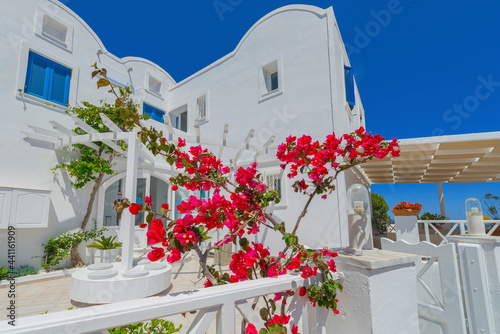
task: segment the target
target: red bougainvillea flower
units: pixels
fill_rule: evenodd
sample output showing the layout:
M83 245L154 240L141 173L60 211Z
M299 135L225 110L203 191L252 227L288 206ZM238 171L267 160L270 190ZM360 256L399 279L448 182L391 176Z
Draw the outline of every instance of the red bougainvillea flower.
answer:
M173 186L172 184L172 191L174 191L178 190L178 186L174 184Z
M316 276L317 272L317 268L316 266L313 270L311 267L307 266L305 266L302 270L302 272L301 277L305 279L306 279L312 276Z
M145 228L149 225L145 224L140 224L139 227L141 228Z
M150 251L147 255L148 259L153 262L158 260L164 257L165 256L163 248L152 247L152 251Z
M184 140L180 138L178 138L178 147L185 147L186 145L185 140Z
M167 261L170 263L176 262L180 260L181 258L181 254L179 250L175 248L174 248L170 250L170 255L167 256Z
M135 203L132 203L130 207L129 208L129 212L133 215L137 215L142 209L140 205Z
M165 137L162 137L161 140L162 142L166 142L167 141Z
M294 334L298 334L298 326L297 326L294 324L292 324L291 333Z
M152 207L152 203L151 196L145 196L145 200L144 201L146 205L150 208Z
M282 314L281 316L277 315L274 315L272 319L269 321L268 326L272 324L279 324L284 325L288 324L289 321L291 316L289 315Z
M161 205L161 209L168 210L169 210L169 204L165 203Z
M255 326L253 324L249 323L246 328L245 333L246 334L258 334L258 331L257 331Z
M299 291L299 295L302 297L306 295L307 291L308 290L304 287L301 287Z
M335 273L337 271L336 269L336 265L333 259L329 261L328 260L327 265L328 265L330 270Z
M204 284L204 287L207 288L213 286L212 282L208 279L207 279Z
M334 314L338 315L340 313L339 310L335 309L333 311Z

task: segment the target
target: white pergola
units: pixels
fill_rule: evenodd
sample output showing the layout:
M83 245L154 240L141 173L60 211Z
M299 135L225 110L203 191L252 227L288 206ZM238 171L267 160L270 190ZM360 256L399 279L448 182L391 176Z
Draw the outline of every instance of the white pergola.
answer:
M437 183L441 210L441 215L445 216L445 212L442 183L496 182L500 182L500 132L483 133L407 139L400 140L401 153L399 157L394 158L374 159L367 163L360 166L361 171L371 184L399 184L422 183Z
M129 132L124 131L114 123L105 115L101 113L100 116L103 122L112 132L100 133L77 117L72 116L75 125L87 133L83 135L76 134L71 129L54 121L48 122L52 125L52 130L41 128L36 126L28 125L34 132L23 132L28 139L52 144L55 150L62 149L75 144L82 144L95 149L99 148L93 142L102 142L122 156L127 159L125 181L125 197L132 200L136 197L138 166L143 166L164 172L176 173L175 169L160 157L154 155L137 140L137 130ZM228 141L229 125L225 124L221 138L202 138L199 123L195 122L195 136L189 136L175 131L170 124L168 116L164 116L164 123L169 141L177 141L177 138L182 137L188 145L200 145L217 154L219 158L225 157L222 161L228 161L233 168L255 161L261 164L275 164L277 160L268 150L273 143L276 137L272 137L262 146L251 145L255 130L251 129L243 142L236 142ZM121 221L121 230L123 246L122 251L122 270L130 270L133 265L134 217L125 209ZM119 144L122 140L127 143L127 151L122 150ZM138 156L142 156L143 163Z

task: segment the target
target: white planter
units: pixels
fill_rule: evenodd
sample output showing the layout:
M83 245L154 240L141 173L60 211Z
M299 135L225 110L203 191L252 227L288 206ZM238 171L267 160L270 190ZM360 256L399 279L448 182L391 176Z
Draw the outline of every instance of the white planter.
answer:
M420 242L418 227L417 216L399 216L395 215L396 236L397 240L403 240L409 243L415 244Z
M468 217L467 216L468 234L469 235L486 235L486 233L483 216L479 215L472 215Z
M94 263L112 263L117 261L117 258L120 252L121 248L118 248L114 249L110 249L106 250L98 249L95 250L94 259Z

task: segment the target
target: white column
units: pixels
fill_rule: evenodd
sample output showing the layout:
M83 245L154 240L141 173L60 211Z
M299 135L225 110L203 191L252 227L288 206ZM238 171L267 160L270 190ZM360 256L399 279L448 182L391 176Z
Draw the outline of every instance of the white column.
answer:
M338 294L338 309L340 313L335 316L330 309L326 323L326 333L373 334L401 333L418 334L419 330L416 274L415 269L415 262L418 256L386 251L380 251L377 255L372 254L364 256L341 254L335 260L339 272L344 273L343 291Z
M122 270L128 270L132 268L133 264L133 251L135 227L135 217L127 209L123 211L121 222L122 248ZM138 146L135 133L130 133L130 137L128 141L127 158L127 166L125 182L125 197L132 202L135 202L137 189L137 172Z
M418 226L417 216L400 216L396 215L395 217L396 237L398 241L401 240L407 241L409 243L419 243L420 241Z
M439 182L437 184L438 189L438 193L440 206L440 212L441 216L446 217L445 206L444 201L444 197L443 193L442 184L443 183Z

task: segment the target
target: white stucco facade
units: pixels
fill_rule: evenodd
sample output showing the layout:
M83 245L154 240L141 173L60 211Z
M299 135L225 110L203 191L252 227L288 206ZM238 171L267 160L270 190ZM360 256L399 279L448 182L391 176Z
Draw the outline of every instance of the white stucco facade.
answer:
M198 118L202 138L220 138L225 124L229 124L228 141L243 142L251 129L256 130L251 144L261 148L273 135L272 152L287 136L307 134L318 140L323 140L327 134L352 132L364 123L364 110L354 82L355 105L350 107L346 100L344 66L350 66L332 8L325 9L300 5L283 7L263 17L243 37L232 53L177 84L166 70L145 59L132 57L120 59L109 53L91 28L76 14L59 2L30 0L19 2L0 0L2 8L0 15L0 60L3 65L0 69L0 98L2 102L0 132L1 171L0 176L0 247L6 247L7 233L6 226L12 225L18 214L11 204L20 198L12 195L24 191L27 197L40 192L39 198L50 198L49 205L39 204L45 213L33 212L33 219L43 221L40 227L16 225L17 250L16 265L38 265L43 251L42 244L59 233L79 227L89 198L90 186L77 191L71 186L69 176L64 173L54 174L51 169L72 156L70 152L54 150L50 144L26 139L24 132L32 132L28 125L51 130L50 120L74 129L74 122L65 112L68 108L26 92L27 75L30 51L71 70L68 99L69 106L76 106L84 100L98 105L100 99L111 99L106 90L97 90L90 65L96 62L107 69L110 79L117 84L132 86L133 98L143 107L144 103L165 113L174 127L184 122L188 135L195 135L195 123ZM301 241L312 247L339 247L348 245L346 190L353 183L368 183L356 170L339 177L336 193L327 200L318 200L312 204L299 232ZM276 163L267 162L261 166L266 175L280 174L283 201L274 210L274 217L292 226L305 202L304 198L295 194L290 187L291 183ZM96 201L92 216L100 227L104 224L105 189L121 178L115 175L107 179ZM149 175L168 183L169 173L149 170L138 170L146 180L146 196L155 186ZM280 250L274 246L279 237L267 233L259 236L276 252ZM198 100L202 95L205 100L205 114L201 120L198 113ZM169 204L175 205L175 194L169 189L164 192ZM118 175L124 175L126 161L117 159ZM150 119L147 123L167 132L166 125ZM240 166L248 164L252 157L244 154L239 162ZM6 265L7 257L1 257L0 266ZM181 114L186 111L188 116L181 121ZM184 131L175 130L178 136Z

